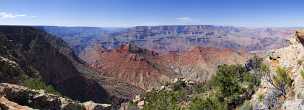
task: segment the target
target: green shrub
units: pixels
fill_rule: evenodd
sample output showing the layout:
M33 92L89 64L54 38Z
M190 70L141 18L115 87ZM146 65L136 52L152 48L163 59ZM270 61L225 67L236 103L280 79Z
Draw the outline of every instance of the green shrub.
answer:
M179 103L182 99L183 101L184 94L182 92L176 91L170 91L162 90L158 91L154 90L146 94L145 98L145 102L143 110L179 110L182 108L179 105Z
M278 67L276 70L276 74L273 78L274 84L276 87L280 89L284 96L285 94L286 96L286 89L290 87L291 87L292 83L292 80L290 76L289 76L286 68Z
M286 68L282 67L277 67L276 70L276 74L274 74L274 75L269 72L271 71L266 72L265 76L266 80L271 86L281 92L280 96L281 95L285 97L287 93L287 89L290 87L291 87L293 81L289 75L288 76L288 72Z
M227 104L222 102L218 97L214 96L206 96L208 97L196 98L191 102L189 109L192 110L227 110Z
M219 97L224 99L223 100L229 105L229 108L233 108L240 104L242 104L244 100L250 98L252 94L260 83L259 75L258 77L255 73L250 73L244 66L240 65L227 65L223 64L225 65L220 65L218 68L217 74L213 77L212 82L211 82L213 86L212 88L216 89Z
M44 90L49 93L60 95L60 93L56 91L54 87L51 85L47 85L42 81L38 79L26 79L23 83L23 85L32 89L40 90L40 89Z
M187 85L184 81L178 81L173 84L166 83L167 87L172 87L172 90L168 89L160 90L159 91L155 90L147 93L144 98L145 102L144 106L144 110L180 110L185 108L186 105L189 110L223 110L234 109L241 105L242 110L249 110L253 106L248 102L243 103L245 100L250 99L252 95L257 88L260 84L261 78L264 74L269 72L268 66L263 64L261 59L256 57L252 60L246 65L219 65L216 73L211 80L205 83L192 85L191 86ZM184 102L189 102L186 104L182 103Z
M207 91L208 91L209 88L207 84L201 83L202 84L198 84L194 85L193 90L193 92L197 94L203 93Z
M214 87L214 88L218 89L223 97L227 97L231 96L235 94L239 94L243 91L240 85L240 84L243 79L242 75L244 74L245 70L246 69L239 65L227 65L223 64L225 65L220 65L218 68L218 70L215 76L212 80L212 84Z
M135 104L137 103L135 103L131 101L128 102L128 107L138 106Z

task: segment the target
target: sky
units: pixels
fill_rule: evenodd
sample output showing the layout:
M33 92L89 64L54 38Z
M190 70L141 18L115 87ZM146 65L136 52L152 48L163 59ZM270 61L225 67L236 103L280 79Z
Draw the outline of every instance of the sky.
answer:
M125 27L149 25L213 25L234 26L257 27L300 27L304 26L304 0L0 0L0 25L40 25L63 26L81 26L104 27Z

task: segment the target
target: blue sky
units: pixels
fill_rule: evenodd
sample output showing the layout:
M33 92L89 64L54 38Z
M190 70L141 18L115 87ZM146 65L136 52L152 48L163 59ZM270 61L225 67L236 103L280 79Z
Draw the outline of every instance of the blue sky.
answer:
M287 27L304 26L304 0L0 0L0 25L46 25L69 26L87 26L110 27L125 27L141 25L185 25L197 24L220 25L238 26L257 27Z

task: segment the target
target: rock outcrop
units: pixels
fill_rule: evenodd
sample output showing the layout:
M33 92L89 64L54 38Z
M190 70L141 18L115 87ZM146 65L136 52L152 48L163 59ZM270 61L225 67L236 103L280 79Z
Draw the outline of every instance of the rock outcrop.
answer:
M15 110L18 109L22 110L37 109L42 109L47 110L45 109L52 110L111 110L111 105L105 104L98 104L91 101L83 103L78 102L70 99L47 93L42 90L32 90L25 87L12 84L5 83L1 83L0 86L0 96L1 94L0 103L0 107L3 109Z

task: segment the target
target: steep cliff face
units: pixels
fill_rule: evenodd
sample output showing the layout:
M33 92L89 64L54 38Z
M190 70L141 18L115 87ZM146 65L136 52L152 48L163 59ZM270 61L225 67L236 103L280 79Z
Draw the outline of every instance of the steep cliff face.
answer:
M18 26L0 26L0 65L0 82L8 82L18 84L22 84L24 80L31 78L41 79L48 84L52 85L62 94L77 100L83 101L92 100L97 102L112 103L114 108L122 102L130 99L137 94L139 94L143 91L139 88L118 80L108 77L101 76L95 71L87 67L85 63L77 57L64 41L56 37L51 35L36 27Z
M92 80L88 77L90 73L83 64L85 64L79 59L74 55L71 49L61 39L57 39L41 30L32 27L12 26L1 26L0 28L1 38L6 48L2 54L4 59L9 59L16 62L21 69L24 68L33 69L34 72L28 72L27 69L23 69L23 73L27 74L32 73L28 75L30 78L35 71L37 77L41 77L44 81L55 86L60 92L67 96L80 100L94 100L104 102L109 102L109 97L105 90L96 81ZM2 72L5 74L5 71Z

